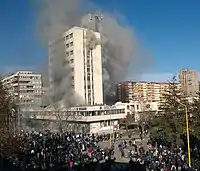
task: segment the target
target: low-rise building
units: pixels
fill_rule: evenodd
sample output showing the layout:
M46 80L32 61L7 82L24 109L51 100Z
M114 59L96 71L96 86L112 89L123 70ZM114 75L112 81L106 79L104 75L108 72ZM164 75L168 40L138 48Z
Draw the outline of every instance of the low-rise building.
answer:
M86 106L82 106L66 108L61 108L59 109L52 106L44 109L25 109L22 111L23 117L21 118L30 118L28 119L47 121L57 123L63 122L65 126L64 130L65 129L78 132L97 133L110 132L110 131L119 129L119 121L124 118L129 114L134 115L135 119L135 125L139 119L139 113L144 110L151 111L149 110L154 110L158 109L155 104L148 104L148 106L143 107L144 104L137 102L125 103L117 102L116 104L111 106L105 105ZM51 129L59 129L54 125Z

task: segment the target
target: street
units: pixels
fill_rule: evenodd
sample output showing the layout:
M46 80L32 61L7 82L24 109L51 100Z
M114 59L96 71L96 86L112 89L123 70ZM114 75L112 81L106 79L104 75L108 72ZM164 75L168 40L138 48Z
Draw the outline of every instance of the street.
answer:
M114 155L116 159L116 162L127 163L129 162L128 152L131 148L129 146L124 150L125 152L125 157L121 158L121 154L118 148L118 145L123 141L117 140L114 145L115 145L115 155ZM142 143L142 145L145 149L146 151L147 149L147 138L146 138L141 141L140 139L136 139L136 145L138 145ZM109 148L110 146L110 141L102 141L104 142L100 142L99 144L102 149Z

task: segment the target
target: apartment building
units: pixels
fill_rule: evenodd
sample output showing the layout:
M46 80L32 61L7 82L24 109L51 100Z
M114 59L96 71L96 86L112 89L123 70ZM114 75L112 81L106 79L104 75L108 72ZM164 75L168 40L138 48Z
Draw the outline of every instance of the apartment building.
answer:
M196 93L199 92L200 88L199 90L199 83L198 72L194 70L186 69L182 69L179 73L179 79L181 86L182 89L185 96L189 97L193 97L196 96Z
M98 43L101 38L100 33L94 31L79 27L73 27L67 31L57 40L49 43L49 74L50 86L53 91L60 86L59 79L63 79L61 78L57 79L56 71L54 68L58 60L60 60L59 67L62 67L62 74L69 79L67 82L70 85L65 89L73 89L77 96L81 98L82 101L86 104L92 105L97 104L103 104L103 99L102 66L101 45Z
M12 74L5 76L2 80L4 86L6 86L10 94L19 106L20 105L40 105L41 103L42 91L42 87L41 74L34 73L30 71L19 71Z
M122 82L117 84L117 100L120 101L125 102L136 101L153 102L157 102L162 101L163 97L164 94L169 87L169 83L150 82L136 82L129 81L125 82Z

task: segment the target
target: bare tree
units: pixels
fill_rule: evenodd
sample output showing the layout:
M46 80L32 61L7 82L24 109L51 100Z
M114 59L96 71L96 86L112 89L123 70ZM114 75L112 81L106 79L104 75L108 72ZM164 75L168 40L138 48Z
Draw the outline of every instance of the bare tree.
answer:
M24 129L35 129L39 127L40 127L40 125L38 121L36 119L32 118L28 118L24 119Z
M56 124L58 128L59 131L62 132L65 130L68 130L69 128L70 123L69 122L70 120L75 118L76 116L73 114L72 114L71 110L65 109L61 109L61 108L58 103L54 103L56 104L53 104L53 109L52 113L54 117L55 115L56 119L56 123L58 124Z
M146 111L141 111L139 115L140 117L139 116L139 121L138 121L140 125L144 125L142 126L147 125L149 125L151 121L155 116L157 112L158 111L144 110Z
M10 95L6 87L4 86L3 86L1 78L0 79L0 140L1 154L8 155L18 148L15 147L19 144L18 143L17 137L13 136L14 133L16 133L17 117L17 107L14 102L14 98Z

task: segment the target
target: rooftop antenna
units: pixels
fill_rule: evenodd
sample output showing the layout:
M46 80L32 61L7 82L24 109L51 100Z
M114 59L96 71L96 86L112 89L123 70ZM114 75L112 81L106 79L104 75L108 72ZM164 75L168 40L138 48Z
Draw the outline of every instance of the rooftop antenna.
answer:
M101 13L100 15L96 14L89 14L89 19L90 21L94 20L94 31L99 32L100 32L99 25L102 19L103 19L103 15Z

